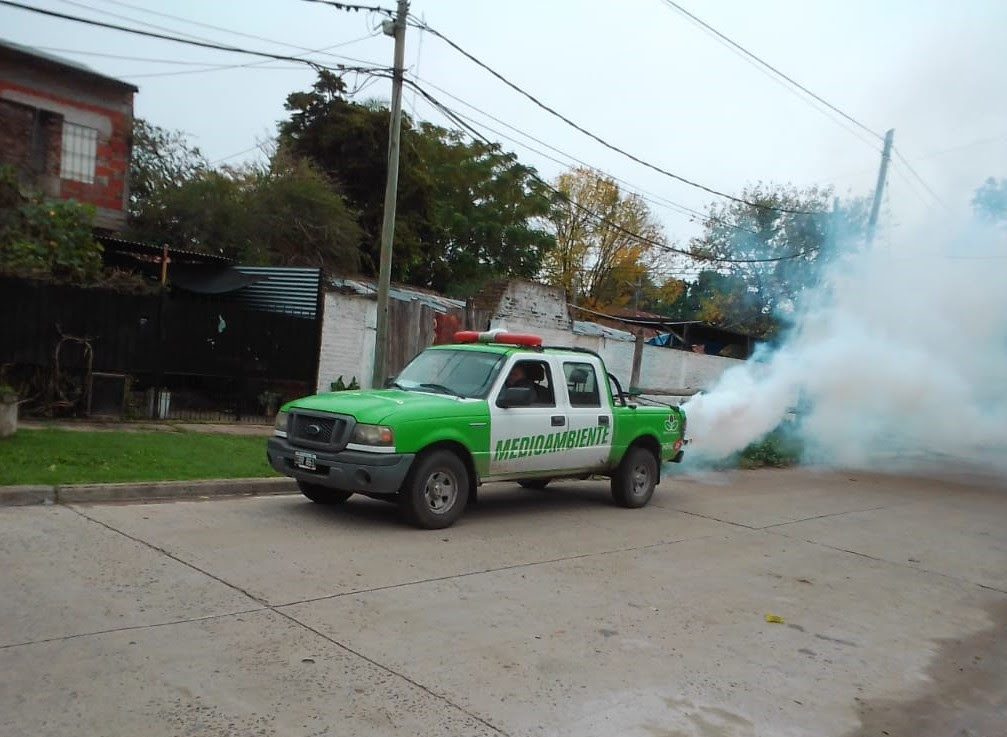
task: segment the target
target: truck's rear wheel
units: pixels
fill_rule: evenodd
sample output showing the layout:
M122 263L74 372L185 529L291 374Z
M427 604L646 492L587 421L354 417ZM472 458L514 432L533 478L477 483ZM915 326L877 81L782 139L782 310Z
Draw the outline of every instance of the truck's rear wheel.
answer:
M300 490L303 495L312 501L319 504L328 505L341 504L347 500L352 496L353 492L346 491L328 488L317 484L298 480L297 483Z
M465 465L456 454L448 450L436 450L417 459L416 464L407 478L400 493L400 506L407 521L422 529L442 529L450 526L463 514L469 495L469 475Z
M653 495L657 481L658 467L654 454L641 446L635 446L628 449L626 454L611 478L611 491L614 501L620 506L628 508L639 508L645 506Z
M523 488L540 490L545 488L550 483L551 479L549 478L531 478L527 479L522 479L517 482Z

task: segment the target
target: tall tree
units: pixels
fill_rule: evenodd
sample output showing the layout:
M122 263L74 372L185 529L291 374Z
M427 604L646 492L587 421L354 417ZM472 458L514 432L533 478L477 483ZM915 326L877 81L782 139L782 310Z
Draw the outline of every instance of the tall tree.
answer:
M832 190L813 187L803 190L788 186L760 184L745 190L739 198L749 202L732 202L710 205L703 233L689 244L696 259L710 261L710 271L701 290L695 292L699 318L762 335L774 333L787 313L793 310L801 294L819 283L823 267L843 248L856 248L863 234L867 216L867 202L860 199L852 200L833 210Z
M552 246L551 235L538 222L550 212L551 200L547 189L540 185L533 170L518 163L515 157L495 146L465 142L459 134L428 124L416 125L407 116L403 119L392 278L419 286L460 293L473 290L481 281L510 276L530 276L537 272L544 252ZM310 91L291 94L285 103L291 117L280 124L281 144L295 155L310 158L329 176L340 183L350 206L359 213L361 266L365 273L376 275L379 262L379 239L383 212L389 111L379 103L359 104L349 101L341 78L323 70Z
M546 280L573 295L574 287L585 305L598 307L630 304L638 284L642 285L648 271L661 261L665 251L654 244L664 242L663 230L653 217L644 201L636 195L623 193L614 180L588 168L575 168L557 178L556 187L566 198L565 205L555 210L551 218L557 245L545 258L543 273Z
M546 220L552 213L556 198L531 168L521 165L514 154L502 151L498 145L481 142L466 142L461 134L423 122L409 141L416 147L418 162L432 183L431 209L429 213L432 242L424 264L417 265L412 271L419 282L449 291L463 293L474 291L484 282L505 277L534 278L540 270L544 256L555 246L555 239L546 227Z

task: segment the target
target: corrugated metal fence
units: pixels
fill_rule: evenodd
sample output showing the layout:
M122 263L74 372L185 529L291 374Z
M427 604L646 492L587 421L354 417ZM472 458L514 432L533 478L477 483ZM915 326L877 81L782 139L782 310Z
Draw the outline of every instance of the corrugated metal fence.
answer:
M321 270L317 268L259 267L237 266L233 269L245 275L259 277L261 281L242 288L232 294L234 300L257 310L297 315L313 319L318 318L319 293L322 276Z

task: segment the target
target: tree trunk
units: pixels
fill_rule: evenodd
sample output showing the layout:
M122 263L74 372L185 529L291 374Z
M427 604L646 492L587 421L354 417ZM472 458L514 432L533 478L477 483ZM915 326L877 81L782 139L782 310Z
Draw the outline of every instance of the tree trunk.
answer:
M16 400L12 402L8 402L5 397L0 397L0 438L11 436L15 434L17 427L18 404Z

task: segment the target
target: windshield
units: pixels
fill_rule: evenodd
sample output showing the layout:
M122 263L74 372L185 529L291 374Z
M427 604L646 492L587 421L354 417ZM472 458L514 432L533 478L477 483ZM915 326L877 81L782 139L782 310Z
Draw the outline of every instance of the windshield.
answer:
M415 357L395 379L394 386L407 390L429 391L469 398L481 398L486 396L505 358L502 354L460 350L427 350Z

